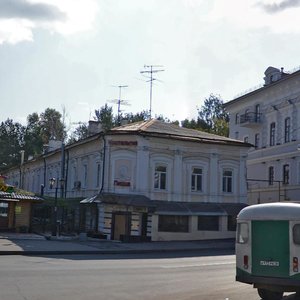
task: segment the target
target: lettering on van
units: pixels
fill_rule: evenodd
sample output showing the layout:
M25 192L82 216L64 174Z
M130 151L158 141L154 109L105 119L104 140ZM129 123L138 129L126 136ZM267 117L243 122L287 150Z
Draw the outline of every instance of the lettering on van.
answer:
M260 265L264 266L279 267L279 265L280 265L278 261L260 261Z

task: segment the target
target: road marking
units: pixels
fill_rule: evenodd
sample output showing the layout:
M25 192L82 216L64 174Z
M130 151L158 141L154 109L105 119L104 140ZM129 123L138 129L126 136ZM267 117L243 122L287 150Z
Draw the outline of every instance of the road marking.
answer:
M185 268L202 267L208 266L225 265L232 265L236 263L234 262L225 262L221 263L208 263L196 264L190 265L191 264L172 265L168 265L161 266L159 267L167 269L178 268Z

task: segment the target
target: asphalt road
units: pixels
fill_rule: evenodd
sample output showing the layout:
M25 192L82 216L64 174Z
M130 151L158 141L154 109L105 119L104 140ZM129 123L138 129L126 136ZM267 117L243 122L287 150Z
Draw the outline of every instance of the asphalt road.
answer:
M257 293L251 286L235 282L235 255L225 255L203 256L193 256L185 257L184 252L173 257L164 257L149 255L97 255L88 255L84 256L75 255L51 257L6 256L0 257L0 300L88 300L101 299L109 300L146 299L172 300L176 299L231 300L259 300ZM283 297L287 300L294 299L293 295Z

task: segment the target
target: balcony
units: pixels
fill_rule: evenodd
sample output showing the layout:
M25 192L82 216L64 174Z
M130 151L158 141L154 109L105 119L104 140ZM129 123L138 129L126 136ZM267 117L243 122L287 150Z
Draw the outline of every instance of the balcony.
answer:
M248 113L241 115L239 121L240 126L247 127L254 127L259 126L262 122L262 114L253 112L248 112Z

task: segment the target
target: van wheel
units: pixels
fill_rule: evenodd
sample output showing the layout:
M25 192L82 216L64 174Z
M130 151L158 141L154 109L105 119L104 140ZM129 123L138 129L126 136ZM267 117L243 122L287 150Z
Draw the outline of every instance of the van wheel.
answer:
M283 292L277 292L264 289L262 289L258 288L257 290L260 297L264 300L281 300L283 296Z

